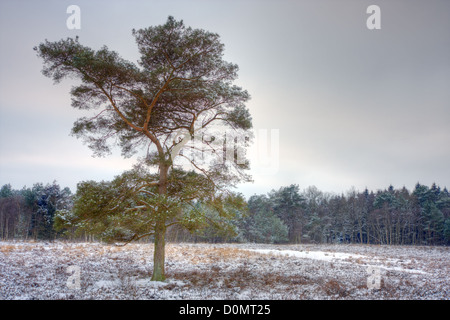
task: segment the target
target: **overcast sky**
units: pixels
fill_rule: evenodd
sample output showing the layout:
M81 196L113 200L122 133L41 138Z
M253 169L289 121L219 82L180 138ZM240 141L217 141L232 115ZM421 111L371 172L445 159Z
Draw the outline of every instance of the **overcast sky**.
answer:
M108 180L130 168L135 159L122 159L119 153L103 158L93 158L90 149L79 140L69 135L73 122L83 114L70 107L70 88L76 82L64 81L57 86L41 74L42 62L32 49L45 39L53 41L78 35L82 44L97 49L104 45L119 52L123 58L135 62L140 58L130 30L163 24L170 15L190 26L218 33L225 46L225 59L240 66L238 83L253 96L248 104L256 133L255 150L265 145L269 152L267 162L256 152L252 153L254 183L240 186L239 190L247 196L262 193L295 183L303 189L313 185L323 191L336 193L347 192L350 188L375 190L387 188L391 184L398 189L404 186L411 190L417 182L450 187L450 1L425 0L367 1L362 0L220 1L11 1L0 0L0 185L10 183L15 188L30 187L37 182L50 183L54 180L75 191L76 183L83 180ZM81 8L81 30L71 30L66 27L67 7L73 3ZM374 4L381 8L381 30L369 30L365 24L368 18L367 7ZM262 130L279 134L272 144L264 143Z

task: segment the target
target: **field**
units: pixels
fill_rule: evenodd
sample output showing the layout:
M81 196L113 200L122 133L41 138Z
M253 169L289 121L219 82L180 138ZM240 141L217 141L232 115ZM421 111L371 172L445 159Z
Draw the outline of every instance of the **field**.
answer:
M250 244L203 244L169 243L166 247L166 270L167 280L163 282L149 282L152 266L153 248L151 244L131 244L121 247L98 243L32 242L0 242L0 300L40 299L44 300L127 299L253 299L273 300L282 299L407 299L419 300L423 299L444 300L450 299L450 247L423 247L356 245L272 245Z

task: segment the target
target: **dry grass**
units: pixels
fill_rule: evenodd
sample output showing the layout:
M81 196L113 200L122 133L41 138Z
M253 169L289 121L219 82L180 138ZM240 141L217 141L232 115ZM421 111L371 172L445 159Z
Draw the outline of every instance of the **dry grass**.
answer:
M228 262L241 259L247 259L260 256L258 254L232 247L226 247L222 248L218 247L207 247L209 248L184 245L175 245L171 244L166 246L166 258L176 261L185 261L195 265L200 264L209 264L217 262Z
M5 253L3 254L7 254L11 252L11 251L15 251L17 249L15 245L3 245L1 246L0 247L0 252Z
M33 246L19 244L13 243L15 244L0 244L0 252L7 254L12 252L16 252L29 251L33 250Z
M331 279L327 280L323 283L322 288L325 293L330 296L336 296L340 298L344 298L348 295L348 291L346 288L346 286L336 279Z
M268 273L260 274L253 272L249 265L242 264L232 270L221 269L220 267L212 267L208 270L202 269L197 269L186 271L171 271L167 273L168 277L179 280L184 281L186 287L207 288L213 288L217 289L241 291L247 290L260 291L266 291L275 290L282 287L286 294L290 291L294 291L298 286L309 285L313 283L312 279L304 276L292 275L288 275L280 273Z

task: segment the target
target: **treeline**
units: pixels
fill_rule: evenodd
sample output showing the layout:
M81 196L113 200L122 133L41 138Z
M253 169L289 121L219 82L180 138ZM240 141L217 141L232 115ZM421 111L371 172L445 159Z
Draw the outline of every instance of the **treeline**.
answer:
M397 189L391 186L387 189L374 192L366 190L362 191L351 190L345 194L335 194L325 193L312 186L300 192L299 185L291 185L260 195L251 196L247 201L247 210L234 212L234 218L230 220L223 218L222 223L217 223L221 218L215 210L209 210L210 220L215 222L194 233L175 227L168 229L167 241L238 242L281 243L348 243L410 245L450 245L450 195L446 188L442 189L435 184L430 187L418 183L411 192L405 188ZM62 188L55 182L51 184L35 183L32 188L14 190L8 183L0 188L0 239L35 239L50 240L69 236L56 231L53 223L58 210L71 210L73 203L73 195L69 188ZM69 235L70 240L86 240L87 234L81 238L75 238Z
M36 183L30 188L24 188L20 190L13 190L10 184L3 185L0 190L0 239L22 239L26 240L31 239L51 240L55 239L58 235L53 226L55 214L57 210L70 209L72 204L72 194L69 188L61 188L55 181L54 183L45 185L41 183Z
M272 191L265 195L254 195L248 199L248 214L239 216L233 222L235 236L214 234L214 228L207 228L202 234L194 236L196 240L217 241L230 241L276 243L349 243L407 245L450 245L450 198L448 190L434 184L430 187L418 183L411 193L405 188L395 189L391 185L388 189L375 192L366 190L360 192L353 190L341 195L325 193L312 186L300 192L298 185L292 185Z

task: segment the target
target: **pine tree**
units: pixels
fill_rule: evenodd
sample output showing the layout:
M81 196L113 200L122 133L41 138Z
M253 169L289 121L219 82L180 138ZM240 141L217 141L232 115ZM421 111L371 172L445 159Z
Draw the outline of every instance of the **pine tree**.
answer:
M57 83L63 79L69 77L81 80L81 84L72 89L72 106L77 109L95 111L89 116L81 117L75 122L72 132L75 136L84 139L97 156L110 153L113 146L120 146L123 156L128 157L140 152L145 154L145 164L158 171L157 177L142 184L141 193L151 192L162 205L147 208L153 217L148 225L155 241L153 280L164 280L165 240L166 231L175 213L165 208L178 208L173 202L169 189L171 172L177 166L188 166L211 183L211 198L241 181L248 181L250 177L244 172L250 167L245 158L245 148L251 138L250 130L252 126L251 117L245 104L250 98L248 92L233 84L237 76L238 66L223 60L224 45L220 41L219 35L204 30L187 27L170 16L165 24L132 31L141 57L138 66L126 60L105 46L96 51L80 44L78 37L52 42L46 41L35 48L38 55L44 62L43 74L51 78ZM142 214L142 204L136 204L135 209ZM226 130L226 138L221 137ZM123 236L119 231L119 239Z

